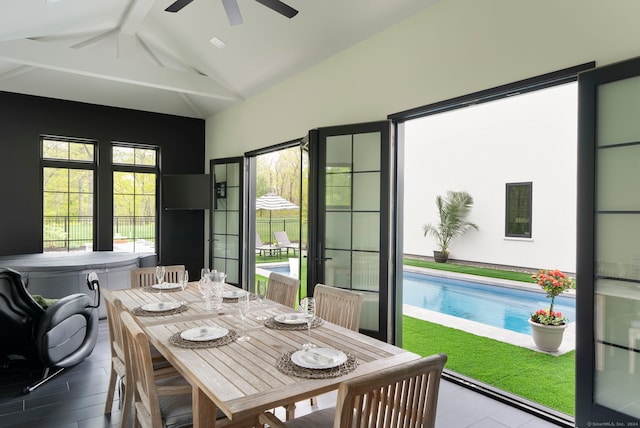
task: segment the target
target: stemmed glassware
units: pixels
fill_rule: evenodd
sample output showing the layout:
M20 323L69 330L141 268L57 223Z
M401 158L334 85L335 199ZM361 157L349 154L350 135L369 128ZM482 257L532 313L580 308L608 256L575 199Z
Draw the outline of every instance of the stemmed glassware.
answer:
M245 320L249 312L250 304L250 298L249 293L245 293L240 295L237 300L240 317L242 318L242 336L238 337L237 341L242 342L249 341L250 337L245 334Z
M202 268L201 270L201 274L200 279L198 283L198 287L204 299L205 298L206 300L206 295L208 291L207 289L208 287L207 280L210 273L210 272L209 268Z
M311 326L315 318L315 298L311 297L307 297L301 302L301 306L303 310L307 317L306 322L307 320L308 334L308 342L303 345L303 349L311 349L317 346L311 342Z
M180 284L183 292L187 287L188 281L189 281L189 277L188 270L185 269L184 273L183 274L181 279L180 277Z
M263 301L266 296L266 281L262 280L258 280L256 286L256 295L259 302L259 315L255 317L258 320L266 320L267 318L262 311L262 307Z
M165 271L165 267L160 265L159 264L156 268L156 272L155 273L157 281L158 287L159 298L162 299L162 285L164 281Z
M165 271L165 267L160 265L159 264L156 268L156 272L155 273L157 281L157 282L160 286L164 281Z

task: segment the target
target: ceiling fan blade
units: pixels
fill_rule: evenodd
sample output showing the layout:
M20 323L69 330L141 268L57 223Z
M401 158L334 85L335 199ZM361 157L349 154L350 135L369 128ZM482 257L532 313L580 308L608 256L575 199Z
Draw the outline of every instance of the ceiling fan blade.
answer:
M293 18L298 12L297 10L278 0L256 0L256 1L288 18Z
M165 9L165 11L170 12L174 12L174 13L179 11L193 1L194 0L178 0Z
M222 0L223 5L229 21L231 25L235 25L242 24L243 22L239 7L237 1L238 0Z

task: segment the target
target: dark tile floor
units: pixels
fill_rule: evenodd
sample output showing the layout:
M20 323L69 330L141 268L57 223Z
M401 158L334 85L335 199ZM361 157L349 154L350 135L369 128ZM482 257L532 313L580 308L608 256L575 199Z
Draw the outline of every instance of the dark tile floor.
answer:
M8 369L0 369L0 427L51 428L85 428L118 427L120 414L116 403L113 408L113 412L110 418L103 414L109 375L110 353L106 321L101 321L98 342L91 356L80 364L63 372L46 384L27 395L20 394L23 387L29 384L28 376L38 377L39 372L19 363ZM468 428L536 428L557 427L555 425L499 402L447 381L443 381L439 398L437 420L437 427ZM330 407L335 401L335 393L319 397L319 407ZM297 414L303 414L313 410L307 400L297 405Z

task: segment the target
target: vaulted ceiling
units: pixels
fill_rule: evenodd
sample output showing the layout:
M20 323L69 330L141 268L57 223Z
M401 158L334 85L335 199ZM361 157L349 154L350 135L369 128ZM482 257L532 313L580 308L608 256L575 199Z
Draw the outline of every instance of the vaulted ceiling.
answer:
M194 0L176 14L164 11L175 0L3 0L0 4L0 91L6 91L191 117L205 118L242 100L426 8L438 0L283 0L287 4L300 12L290 20L255 0L237 0L244 23L231 26L221 0ZM226 45L222 48L214 46L210 41L214 36Z

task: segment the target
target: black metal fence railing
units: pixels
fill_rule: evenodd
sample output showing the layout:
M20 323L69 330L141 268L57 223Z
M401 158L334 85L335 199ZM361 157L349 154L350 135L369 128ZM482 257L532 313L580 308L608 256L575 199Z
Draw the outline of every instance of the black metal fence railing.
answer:
M155 239L156 223L156 216L114 216L114 229L113 231L115 239L119 238L138 239Z
M65 216L45 216L43 219L43 247L45 252L60 251L92 251L93 247L93 216L87 216L69 217Z
M280 231L286 231L291 242L298 242L299 240L301 227L299 218L274 218L270 220L263 218L256 218L256 230L261 240L264 244L275 243L273 232ZM307 229L305 224L302 229L302 243L306 242L307 238Z

